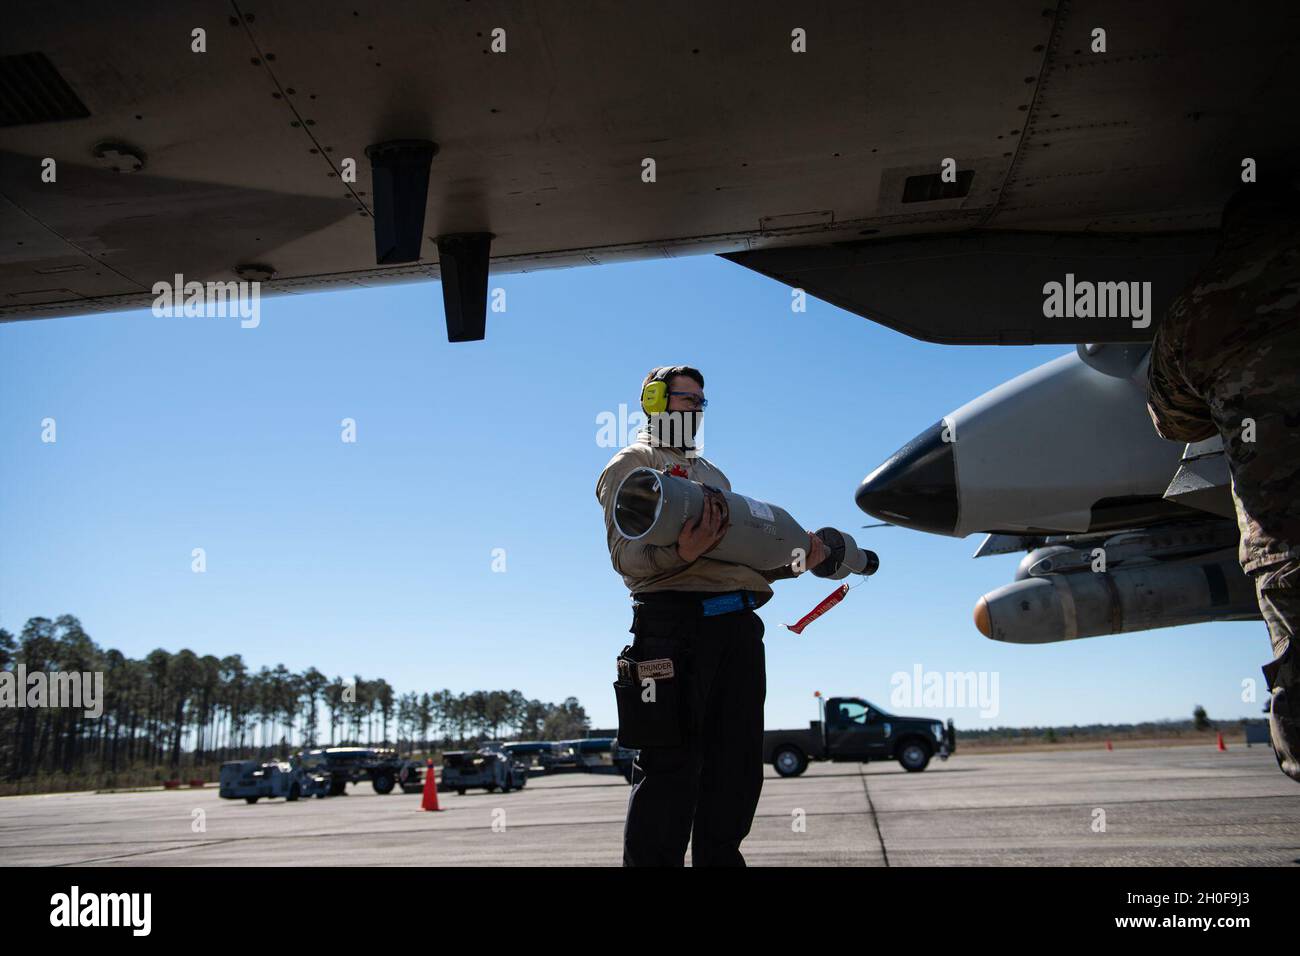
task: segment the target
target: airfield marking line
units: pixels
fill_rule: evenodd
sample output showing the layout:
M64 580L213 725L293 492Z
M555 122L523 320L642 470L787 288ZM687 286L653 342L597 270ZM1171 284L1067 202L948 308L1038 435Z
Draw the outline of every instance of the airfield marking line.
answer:
M293 834L286 838L294 840L313 839L333 839L343 835L352 836L402 836L415 834L422 835L446 833L466 833L481 830L491 830L491 824L467 827L422 829L416 830L402 829L367 831L351 829L337 831ZM196 841L169 841L178 845L140 852L146 853L165 852L228 843L286 839L284 835L278 832L258 835L236 836ZM511 829L551 827L565 827L621 824L623 818L604 820L595 820L546 823L510 824ZM78 843L42 844L53 846L83 846L88 844L83 841ZM124 839L123 843L138 844L152 841ZM113 845L107 843L91 845Z
M281 839L280 833L258 835L236 836L214 839L183 841L172 839L124 839L118 842L132 844L174 844L154 850L148 850L140 852L164 852L221 843ZM401 829L369 831L347 830L348 835L373 836L442 833L463 833L490 828L490 824L481 826L413 830ZM612 825L622 823L622 818L605 820L564 821L512 824L510 828L571 827L602 823ZM65 843L43 843L42 846L57 847L84 846L112 846L115 842L109 841L95 842L77 841ZM807 815L821 818L862 815L870 811L849 811L811 812ZM332 838L341 835L337 832L321 833L295 834L292 839ZM755 819L786 818L784 813L757 813ZM13 847L0 846L0 850L19 848L24 845Z
M219 840L211 840L168 848L162 847L130 853L121 853L112 855L54 864L55 867L71 867L82 866L95 863L165 852L170 850L187 849L208 846L212 846L234 841L231 839L221 839Z
M864 794L879 843L885 867L889 867L890 863L886 846L881 832L877 815L869 790L866 772L860 770L859 774L862 784Z
M945 807L914 807L902 809L885 809L873 812L881 814L898 813L970 812L992 810L1016 810L1027 811L1041 809L1076 808L1086 804L1072 803L1052 803L1050 804L1030 804ZM1300 793L1295 794L1268 794L1256 796L1174 797L1163 799L1117 800L1106 800L1108 805L1177 804L1196 802L1217 802L1227 800L1260 800L1271 799L1294 800L1300 799Z
M188 841L176 839L138 839L124 838L120 840L79 841L59 843L40 843L41 847L92 847L97 846L110 847L122 844L137 845L167 844L184 846L189 845L199 846L212 841L211 839ZM20 845L0 846L0 851L8 849L20 849L30 845L21 843ZM218 842L240 839L257 839L253 837L226 837L219 838Z
M28 823L18 822L0 824L0 833L10 830L20 830L36 828L47 829L61 827L92 826L109 826L124 822L122 819L94 820L75 820L60 822L45 822L36 817L33 822ZM177 814L176 819L182 819L189 823L190 814ZM132 820L145 818L128 818Z
M56 864L61 867L85 865L93 863L159 853L184 852L213 846L243 842L280 839L279 834L264 834L192 841L164 841L124 840L123 843L169 842L175 845L157 847L126 853L112 854ZM464 833L491 829L490 825L463 828L445 829L394 830L365 831L347 830L347 835L380 836L403 836L415 834L424 835L443 833ZM511 829L533 829L555 827L589 826L595 824L619 825L622 819L611 819L606 821L582 821L512 824ZM325 838L332 839L340 836L337 831L293 835L294 840ZM809 814L818 817L857 816L870 811L841 811ZM783 814L758 814L760 818L785 818ZM84 842L69 844L45 844L49 846L86 846ZM93 845L111 846L111 843Z

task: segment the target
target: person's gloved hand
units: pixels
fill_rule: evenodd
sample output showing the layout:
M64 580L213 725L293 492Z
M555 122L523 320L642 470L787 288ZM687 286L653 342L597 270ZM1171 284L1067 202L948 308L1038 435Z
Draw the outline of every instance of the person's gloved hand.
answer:
M810 570L820 565L831 554L821 538L812 532L807 532L809 540L808 550L803 570Z

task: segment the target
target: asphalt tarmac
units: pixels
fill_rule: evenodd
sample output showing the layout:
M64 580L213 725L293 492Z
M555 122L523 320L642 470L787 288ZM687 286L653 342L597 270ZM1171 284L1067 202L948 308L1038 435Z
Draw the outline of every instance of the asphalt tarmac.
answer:
M1196 746L1022 754L958 755L919 774L906 773L896 764L813 764L801 778L780 779L769 766L757 817L742 849L750 865L851 866L974 865L1300 866L1300 787L1280 773L1268 746L1236 747L1227 752ZM247 803L220 799L215 789L103 794L88 793L0 798L0 865L96 866L577 865L618 866L622 826L630 787L618 775L568 774L531 778L524 790L503 795L476 791L440 794L442 813L421 812L419 795L376 795L368 784L353 786L345 797Z

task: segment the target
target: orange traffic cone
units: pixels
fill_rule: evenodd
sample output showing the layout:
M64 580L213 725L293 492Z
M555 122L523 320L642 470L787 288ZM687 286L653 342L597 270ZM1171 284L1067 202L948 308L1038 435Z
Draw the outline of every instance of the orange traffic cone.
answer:
M1111 740L1107 739L1106 742L1106 751L1113 751L1113 746Z
M1220 731L1217 735L1217 751L1226 751L1226 747L1222 733Z
M428 757L427 762L421 808L422 811L439 811L436 777L432 759Z

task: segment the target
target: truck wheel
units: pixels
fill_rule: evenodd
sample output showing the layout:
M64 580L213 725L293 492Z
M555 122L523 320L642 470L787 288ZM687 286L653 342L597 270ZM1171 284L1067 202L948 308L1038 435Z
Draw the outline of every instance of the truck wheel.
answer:
M795 746L786 746L777 750L773 758L773 765L779 775L783 777L794 777L800 775L806 770L808 764L807 757Z
M393 774L390 772L382 772L375 775L372 779L372 785L376 793L383 795L389 793L394 789L395 781Z
M464 796L466 792L466 788L457 788L457 794L461 796Z
M904 742L899 752L898 758L901 765L909 772L919 772L925 769L931 759L931 750L926 744L917 740L909 740Z
M257 803L260 797L251 796L253 797L245 797L246 803L251 805Z
M295 783L292 785L286 798L290 803L298 800L301 793L299 785Z

